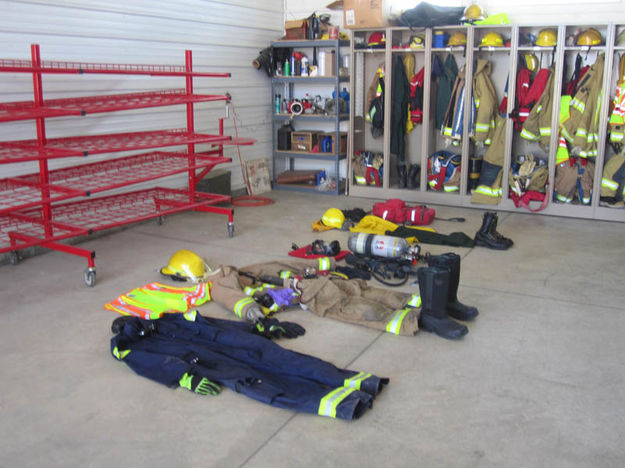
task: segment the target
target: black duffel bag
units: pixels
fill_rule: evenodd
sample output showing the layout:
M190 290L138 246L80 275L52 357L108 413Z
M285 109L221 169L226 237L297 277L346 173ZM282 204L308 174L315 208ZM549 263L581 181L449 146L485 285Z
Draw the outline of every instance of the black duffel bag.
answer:
M412 28L423 27L430 27L450 25L459 25L464 12L465 7L445 7L433 5L426 2L421 2L412 8L403 12L398 19L398 25Z

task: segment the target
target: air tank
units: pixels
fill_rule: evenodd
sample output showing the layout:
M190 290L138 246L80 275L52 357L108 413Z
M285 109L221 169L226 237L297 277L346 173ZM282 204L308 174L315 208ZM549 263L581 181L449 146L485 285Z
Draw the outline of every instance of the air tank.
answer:
M415 253L418 253L418 247L410 245L404 238L389 236L361 233L351 233L348 239L348 247L352 252L364 255L374 256L388 258L397 258L412 259Z

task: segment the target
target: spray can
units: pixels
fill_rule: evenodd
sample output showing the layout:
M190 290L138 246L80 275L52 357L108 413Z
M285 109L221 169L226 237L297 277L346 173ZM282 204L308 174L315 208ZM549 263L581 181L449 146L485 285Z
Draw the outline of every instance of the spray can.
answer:
M305 55L301 60L301 76L308 76L309 72L308 71L309 61L307 57Z
M365 255L389 258L394 258L413 259L414 255L418 253L418 246L411 246L404 238L389 236L361 233L351 233L348 239L348 247L352 252Z
M296 71L296 58L294 54L292 54L290 58L290 68L291 74L292 76L296 76L298 75Z
M286 77L290 76L290 63L288 59L286 59L284 63L284 75L282 75Z

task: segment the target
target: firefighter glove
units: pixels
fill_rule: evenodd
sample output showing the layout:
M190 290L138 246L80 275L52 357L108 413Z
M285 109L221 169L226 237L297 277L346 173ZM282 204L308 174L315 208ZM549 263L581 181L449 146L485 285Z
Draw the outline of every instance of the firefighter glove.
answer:
M530 160L526 160L519 168L519 176L526 177L530 177L533 172L536 165L536 162L532 159Z
M305 329L298 324L293 322L281 322L273 318L261 318L256 323L256 327L259 335L269 339L280 338L287 338L292 339L305 334Z
M220 386L206 378L191 374L185 373L180 380L179 383L180 386L188 389L195 393L202 395L210 395L215 396L219 394L221 390Z
M265 315L259 306L255 305L249 307L246 312L246 320L250 322L256 322L260 319L264 317L265 317Z
M292 305L297 302L297 296L294 290L290 288L282 288L278 289L268 289L267 293L273 300L278 307L281 308L286 307Z

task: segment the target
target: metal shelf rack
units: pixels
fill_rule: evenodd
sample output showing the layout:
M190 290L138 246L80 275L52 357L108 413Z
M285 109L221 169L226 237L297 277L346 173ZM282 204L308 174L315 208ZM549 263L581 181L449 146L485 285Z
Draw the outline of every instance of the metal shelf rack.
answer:
M229 237L234 233L233 210L215 204L231 201L229 196L195 192L196 183L218 164L231 161L224 156L224 145L253 145L254 140L242 138L234 139L223 133L223 118L219 119L219 134L195 133L193 104L214 101L230 102L230 95L193 94L193 77L229 77L230 73L205 73L193 71L191 51L185 51L185 66L84 63L80 62L42 61L38 44L31 46L31 60L0 59L0 72L32 73L34 100L30 101L0 103L0 122L35 120L37 139L0 142L0 165L36 160L39 172L0 180L0 253L8 253L12 264L19 262L18 250L39 246L87 258L88 266L84 273L85 284L95 286L95 252L60 242L70 238L145 220L188 210L208 212L228 216L227 226ZM186 105L186 128L124 133L46 139L45 119L64 116L84 116L89 114L174 105ZM43 100L42 74L112 74L185 77L185 88L146 92ZM186 150L165 151L159 150L49 171L47 160L135 150L163 148L170 146L185 146ZM95 198L76 199L184 172L188 173L188 187L182 190L157 187ZM196 153L195 144L210 144L209 150Z
M294 115L283 113L276 113L273 106L272 117L273 155L273 189L304 192L312 192L321 194L336 195L345 192L345 184L340 177L339 161L346 159L346 148L340 152L341 122L349 121L349 113L325 115L304 114ZM297 94L296 87L301 90L303 87L331 89L335 92L335 108L339 109L339 95L342 83L349 87L350 76L339 74L341 66L341 48L349 47L350 42L336 39L330 40L283 40L271 42L271 46L275 48L313 49L320 48L334 53L334 76L273 76L271 80L272 96L280 94L291 99ZM312 123L325 124L329 133L334 136L334 146L331 153L279 150L277 143L277 131L281 124L291 120L300 130L308 130L305 124ZM328 190L319 191L317 186L304 184L278 184L277 178L281 170L295 170L296 161L306 164L305 160L327 163L329 176L333 177L336 181L335 187Z
M0 103L0 122L27 120L42 117L78 116L90 114L134 109L224 100L224 95L188 95L185 89L172 89L151 92L133 93L99 96L92 96L49 100L45 100L41 106L36 106L34 101L28 101L4 103Z

